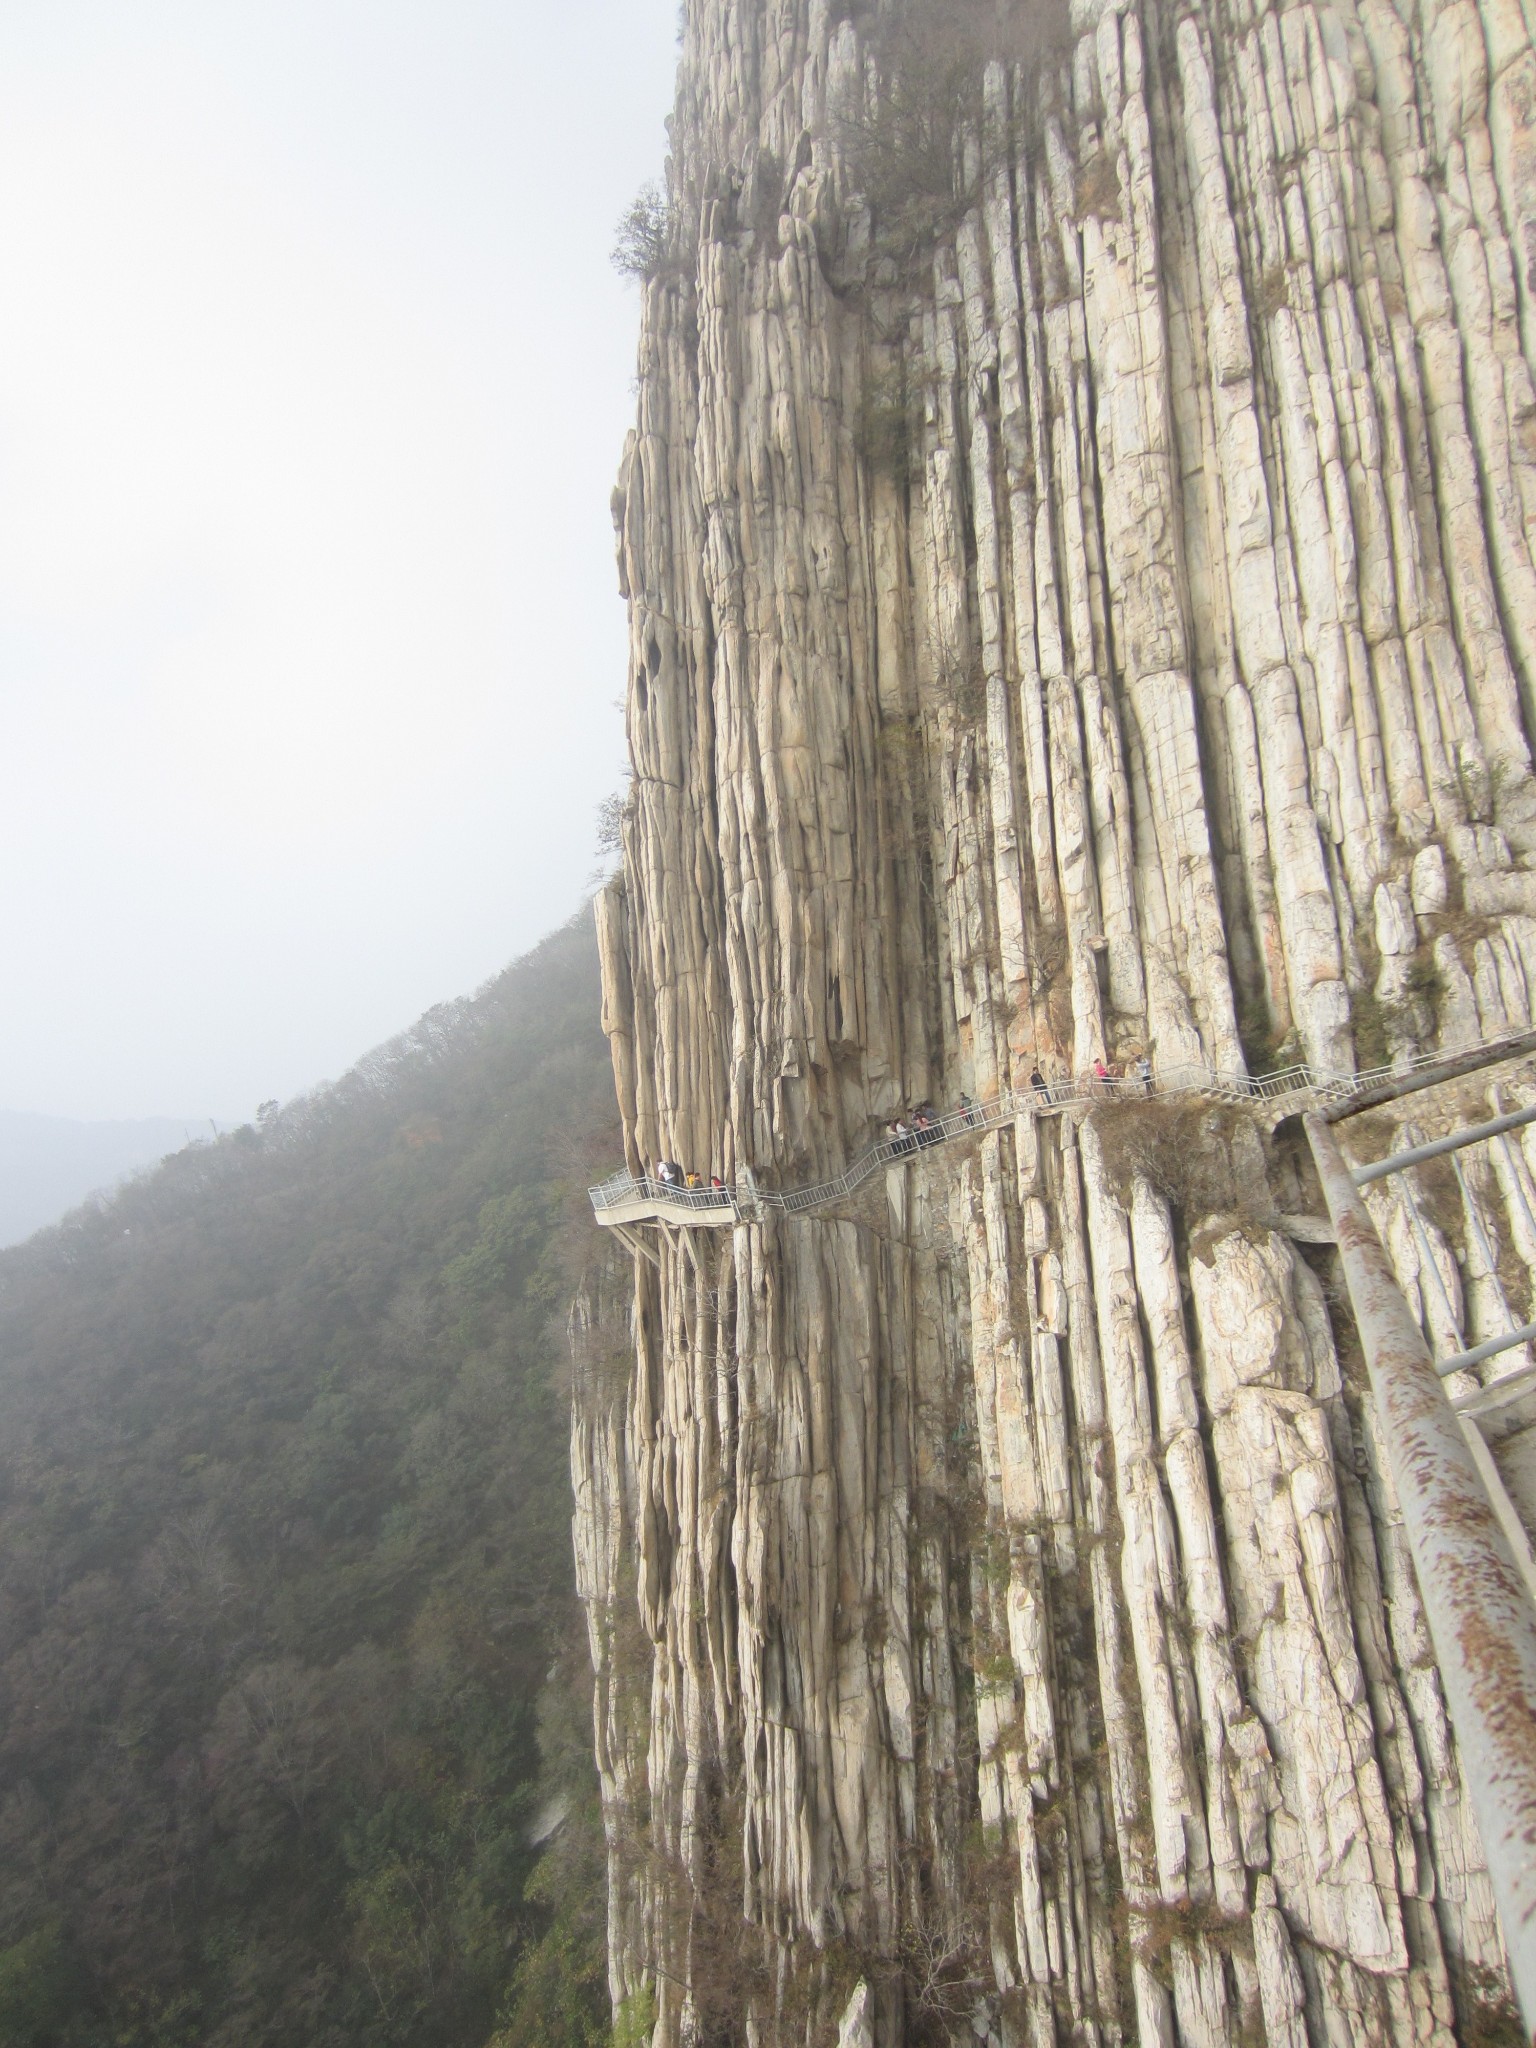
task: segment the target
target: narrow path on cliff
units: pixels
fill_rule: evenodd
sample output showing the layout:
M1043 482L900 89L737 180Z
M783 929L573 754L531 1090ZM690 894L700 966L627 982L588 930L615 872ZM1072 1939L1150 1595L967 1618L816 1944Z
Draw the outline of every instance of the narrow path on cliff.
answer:
M696 1228L728 1227L765 1209L799 1214L845 1198L881 1169L937 1145L1012 1122L1020 1115L1053 1115L1112 1102L1138 1103L1188 1097L1268 1106L1284 1117L1316 1104L1349 1101L1386 1082L1445 1061L1518 1042L1499 1037L1423 1054L1351 1075L1296 1064L1256 1078L1197 1064L1158 1071L1149 1082L1129 1076L1064 1078L967 1105L906 1134L876 1142L835 1178L793 1189L763 1189L749 1169L743 1170L735 1188L687 1187L621 1171L589 1191L597 1223L612 1227L647 1222L668 1222Z

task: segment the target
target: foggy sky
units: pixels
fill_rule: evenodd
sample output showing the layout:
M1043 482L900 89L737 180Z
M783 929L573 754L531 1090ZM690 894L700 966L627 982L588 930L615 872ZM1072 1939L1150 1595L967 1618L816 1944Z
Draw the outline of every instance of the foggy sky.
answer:
M0 877L0 1108L89 1117L198 1114L232 1120L337 1072L434 1001L466 991L575 909L594 861L594 809L621 778L624 641L607 502L632 404L637 295L608 265L615 222L641 182L662 168L677 0L15 0L0 23Z

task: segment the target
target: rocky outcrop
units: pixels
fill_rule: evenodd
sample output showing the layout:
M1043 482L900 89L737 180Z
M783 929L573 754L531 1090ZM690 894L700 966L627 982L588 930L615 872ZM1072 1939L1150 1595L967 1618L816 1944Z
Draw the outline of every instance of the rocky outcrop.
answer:
M1525 15L1504 0L1077 4L1059 23L987 7L688 0L668 194L644 291L638 414L615 501L632 643L624 871L600 901L606 1016L632 1166L661 1157L782 1186L834 1173L900 1110L1122 1058L1357 1067L1526 1022L1536 987L1536 304L1536 59ZM1362 1373L1326 1247L1301 1247L1279 1219L1320 1206L1302 1160L1245 1113L1160 1102L1082 1117L1032 1117L896 1165L838 1209L653 1235L623 1288L578 1304L577 1553L598 1676L597 1741L610 1834L612 1990L656 2040L1049 2041L1447 2043L1498 2008L1501 1941ZM1531 1313L1531 1167L1515 1144L1488 1163L1373 1195L1394 1259L1440 1350ZM1514 1404L1502 1456L1517 1497L1529 1464Z

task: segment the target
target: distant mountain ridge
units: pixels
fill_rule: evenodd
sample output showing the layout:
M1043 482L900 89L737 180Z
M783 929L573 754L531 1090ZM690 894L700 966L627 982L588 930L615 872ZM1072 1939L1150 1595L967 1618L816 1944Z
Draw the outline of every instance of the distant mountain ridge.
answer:
M130 1120L88 1121L15 1111L0 1111L0 1247L16 1244L57 1219L95 1192L108 1190L128 1175L182 1149L193 1138L210 1135L207 1120L163 1117Z

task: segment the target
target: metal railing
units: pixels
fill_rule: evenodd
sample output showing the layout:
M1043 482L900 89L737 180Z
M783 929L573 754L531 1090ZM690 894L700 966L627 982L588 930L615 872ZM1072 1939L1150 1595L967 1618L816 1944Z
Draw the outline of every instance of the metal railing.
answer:
M690 1188L622 1171L589 1191L596 1215L621 1206L650 1203L677 1209L731 1209L736 1217L759 1207L798 1214L847 1197L882 1168L971 1132L997 1128L1024 1114L1045 1115L1117 1101L1133 1102L1190 1095L1235 1102L1272 1104L1303 1096L1310 1103L1341 1104L1387 1081L1409 1075L1469 1052L1489 1050L1504 1041L1476 1041L1445 1051L1417 1055L1350 1075L1298 1063L1259 1076L1193 1063L1159 1069L1149 1082L1133 1076L1087 1076L1060 1078L960 1108L906 1134L877 1141L834 1178L791 1190Z
M1020 1114L1052 1114L1079 1105L1183 1095L1269 1103L1307 1097L1304 1126L1319 1173L1368 1367L1383 1439L1503 1928L1514 1984L1528 2035L1536 2026L1536 1672L1536 1620L1515 1538L1528 1550L1501 1483L1474 1423L1451 1407L1442 1376L1529 1339L1536 1325L1514 1330L1436 1365L1363 1202L1361 1186L1479 1142L1508 1143L1508 1133L1536 1120L1536 1108L1517 1111L1355 1169L1347 1165L1333 1137L1333 1122L1379 1100L1463 1077L1471 1068L1536 1050L1536 1033L1414 1058L1356 1075L1326 1073L1301 1065L1256 1078L1201 1067L1159 1072L1153 1083L1131 1076L1050 1082L962 1108L874 1144L836 1178L794 1190L760 1190L744 1175L744 1191L686 1187L620 1173L590 1192L597 1212L651 1198L668 1207L730 1207L734 1217L751 1203L797 1213L849 1194L879 1169L956 1138L1003 1124ZM1424 1258L1441 1293L1449 1327L1462 1341L1449 1296L1427 1245L1421 1218L1404 1183ZM1536 1221L1517 1176L1515 1184L1529 1224ZM718 1309L718 1290L710 1290L705 1305Z
M636 1177L624 1170L589 1191L594 1210L600 1215L605 1211L639 1202L645 1202L692 1210L703 1210L737 1205L736 1192L730 1188L705 1186L693 1187L648 1176Z

